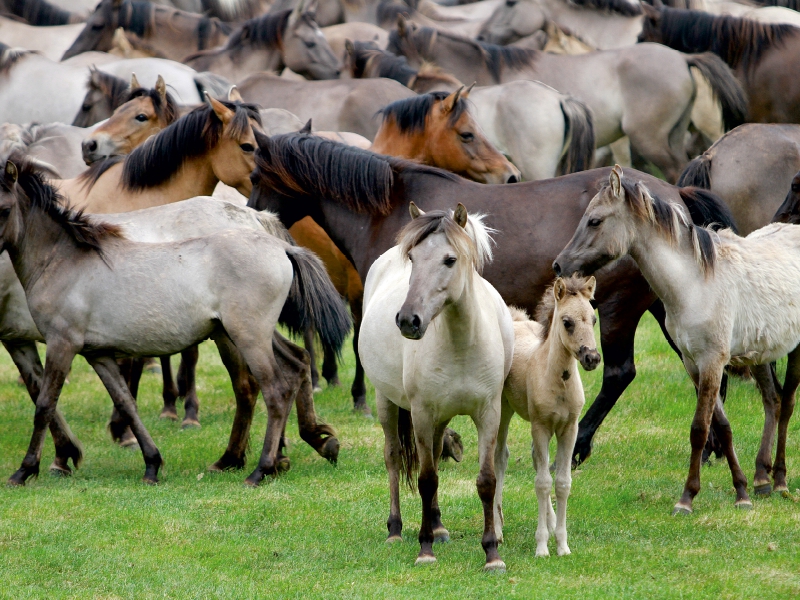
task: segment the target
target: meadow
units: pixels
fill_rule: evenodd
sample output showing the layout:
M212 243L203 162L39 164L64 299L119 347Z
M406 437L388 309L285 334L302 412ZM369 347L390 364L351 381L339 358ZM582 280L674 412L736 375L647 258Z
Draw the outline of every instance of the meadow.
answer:
M722 460L702 469L702 489L691 516L671 517L671 510L682 489L689 457L689 426L695 405L692 387L649 314L640 325L636 342L637 376L596 436L593 456L575 472L567 520L572 556L534 559L537 512L528 426L518 418L511 423L511 456L504 495L505 541L499 550L509 569L503 574L483 574L482 514L474 483L477 472L476 434L468 418L455 419L451 426L461 433L466 449L463 463L444 462L440 470L440 505L452 542L435 546L438 564L414 568L420 513L418 495L403 489L404 543L385 544L388 494L382 451L384 437L377 421L352 412L349 391L354 366L352 350L345 351L341 388L329 388L314 396L319 417L336 428L342 445L338 466L329 465L299 439L294 414L288 428L291 471L254 489L241 485L247 472L211 474L204 471L224 450L234 410L233 393L213 344L203 343L198 376L202 429L181 430L179 423L160 420L160 377L146 373L140 392L139 411L166 461L158 487L144 486L141 454L114 446L105 428L112 404L87 362L78 357L59 404L85 449L85 465L70 479L52 477L45 471L54 456L49 434L42 461L42 475L23 488L0 487L0 597L5 598L462 598L509 597L554 598L788 598L800 595L800 418L790 425L788 452L789 485L794 497L755 498L752 511L736 511L729 470ZM6 353L0 355L0 474L4 479L18 467L30 438L33 408ZM764 416L754 384L736 379L730 384L727 406L739 459L751 479ZM251 461L261 447L266 419L261 402L251 434ZM582 375L588 402L597 395L603 368Z

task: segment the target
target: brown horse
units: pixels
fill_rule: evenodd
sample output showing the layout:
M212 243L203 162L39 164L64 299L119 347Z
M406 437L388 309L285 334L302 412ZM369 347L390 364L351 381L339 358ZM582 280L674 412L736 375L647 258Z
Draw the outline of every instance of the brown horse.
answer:
M64 60L87 51L107 51L111 49L114 32L120 27L133 32L141 39L152 44L153 48L168 58L178 61L192 53L224 44L231 32L231 27L217 19L186 12L140 0L102 0L88 20L86 26L61 59Z
M661 43L682 52L713 52L721 57L733 70L745 89L749 106L749 120L756 122L800 123L800 91L795 84L800 76L800 28L785 24L770 24L732 16L707 14L701 11L674 9L667 7L654 8L644 5L645 15L640 41Z
M293 135L267 137L257 132L259 146L249 207L276 212L287 227L311 214L354 265L363 279L376 258L394 244L397 233L409 219L407 207L411 199L425 210L446 209L463 200L470 212L487 213L487 224L499 231L494 262L486 268L485 276L498 290L506 302L532 312L552 278L552 261L567 242L599 185L608 178L609 169L598 169L547 180L505 186L479 185L438 169L337 144L311 136ZM621 260L599 272L596 302L600 317L605 376L600 393L582 420L574 455L578 464L590 456L593 434L635 375L633 341L638 321L648 308L663 324L664 310L631 259ZM700 223L723 222L719 215L720 201L704 191L677 188L638 171L635 176L664 198L688 207L694 221ZM537 247L531 251L532 239Z

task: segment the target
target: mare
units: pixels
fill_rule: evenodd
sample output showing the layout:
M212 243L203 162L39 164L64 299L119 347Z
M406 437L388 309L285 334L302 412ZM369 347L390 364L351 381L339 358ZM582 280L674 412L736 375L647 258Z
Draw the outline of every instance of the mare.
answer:
M686 55L656 44L570 56L544 53L536 50L492 45L432 29L415 27L400 21L401 26L390 34L389 50L407 57L414 67L425 61L433 62L462 81L475 81L482 86L524 79L536 79L584 102L592 110L597 146L604 146L627 134L634 149L661 169L669 180L675 181L688 160L685 148L685 138L697 89L690 67L696 67L710 83L722 103L725 126L730 129L743 121L745 101L741 87L721 59L713 54Z
M51 60L59 61L64 52L73 42L83 28L83 23L42 27L31 25L0 16L0 40L7 45L37 51Z
M208 71L223 75L231 81L238 81L255 72L268 71L281 72L285 67L309 79L337 79L340 71L340 60L333 52L315 20L314 13L304 9L302 1L294 10L271 13L247 21L232 33L225 46L196 53L185 58L184 62L198 71Z
M130 422L145 459L145 482L156 483L162 458L136 411L135 404L114 357L119 356L161 355L177 352L210 336L215 340L231 377L237 398L237 412L230 443L246 446L253 406L250 385L262 392L269 412L263 455L247 482L255 486L265 475L276 472L279 446L288 414L308 367L302 352L294 357L295 369L279 369L271 339L287 298L304 315L303 303L313 303L308 310L319 316L332 307L337 325L348 323L340 302L316 257L271 235L256 231L226 231L182 242L145 244L126 241L119 226L91 221L85 215L63 208L55 191L23 156L12 155L5 164L0 197L3 249L7 251L27 298L33 320L47 344L46 364L37 401L32 439L21 467L8 481L22 486L29 477L37 475L45 431L50 423L66 375L75 354L83 354L97 372L119 411ZM156 265L165 277L153 282L147 267ZM251 294L243 294L243 287L254 286ZM161 308L156 312L146 310L155 303ZM346 327L337 332L341 340L346 333ZM174 294L176 281L182 293ZM238 278L246 273L247 283Z
M231 27L215 18L182 11L159 5L143 0L101 0L89 17L83 30L63 55L62 61L86 51L107 51L111 49L114 32L120 27L135 34L165 56L173 60L180 61L188 55L197 51L215 47L224 43L231 32Z
M639 40L662 43L682 52L713 52L722 58L733 70L744 88L748 99L748 120L755 122L779 122L800 123L800 92L793 84L800 74L800 28L785 24L769 24L731 16L715 16L698 11L647 7L647 15Z
M481 544L486 554L485 570L505 570L505 565L499 555L493 506L497 485L494 462L503 383L511 367L515 335L508 309L499 294L480 274L485 263L491 259L491 238L479 215L470 218L462 203L453 212L437 210L424 214L411 202L411 220L398 235L398 243L374 262L365 283L364 313L358 349L366 372L375 387L378 412L385 438L384 455L390 487L390 513L387 523L390 541L402 539L399 488L401 471L411 487L415 470L420 470L417 483L422 502L422 518L419 533L420 551L415 564L435 563L433 541L449 539L438 504L438 467L446 425L456 415L470 415L478 431L480 471L476 483L483 510L484 526Z
M506 442L510 420L515 413L531 423L533 461L536 473L535 486L538 503L538 525L536 533L536 557L549 556L548 538L555 534L558 556L569 555L566 526L566 509L571 487L571 467L573 450L578 431L578 422L585 400L577 363L588 371L595 369L601 361L594 335L595 316L592 304L596 283L594 276L585 279L573 277L565 279L559 278L546 291L538 308L535 321L531 321L526 312L511 307L515 337L512 367L503 389L500 424L495 462L498 484L495 505L495 522L502 541L502 487L509 454ZM555 489L558 513L554 513L550 496L553 483L549 468L549 442L555 434L557 441Z
M85 20L80 14L67 11L44 0L0 0L0 14L12 15L23 20L26 24L37 26L52 26L81 23Z
M787 493L785 450L788 423L793 411L795 391L800 380L800 312L793 301L800 289L800 228L784 224L770 225L741 238L729 230L714 231L691 224L681 208L652 194L646 185L624 177L621 169L614 167L606 184L590 203L573 236L552 265L557 274L590 273L623 256L630 255L664 304L666 314L665 327L681 352L686 370L697 389L697 404L690 435L692 452L688 478L674 513L691 513L693 499L699 492L702 454L714 414L721 425L721 440L736 490L735 506L751 508L745 478L733 448L731 427L725 416L719 394L724 366L756 365L769 384L769 394L762 389L765 417L761 446L756 459L755 491L767 495L771 492L769 474L773 474L775 491ZM769 363L788 355L787 376L779 399L769 371ZM774 468L771 455L777 425L778 438Z
M473 111L488 140L511 159L527 180L541 179L590 168L595 151L593 119L588 107L577 99L538 82L521 80L492 86L474 88L470 96ZM404 57L398 57L361 43L356 43L349 46L346 64L352 76L357 78L386 77L393 79L420 93L432 90L455 90L461 85L459 81L434 67L424 66L419 70L411 68Z
M470 210L487 213L490 226L504 233L498 240L495 259L484 274L508 302L533 313L547 286L552 282L552 261L567 242L599 185L608 178L609 169L596 169L547 180L500 186L483 185L467 181L446 171L368 152L314 137L294 134L268 137L257 132L258 148L249 207L276 212L286 227L309 215L319 224L353 264L363 279L374 261L393 244L397 233L409 221L406 208L411 200L426 209L443 209L462 201L470 205ZM601 329L601 342L605 359L603 383L599 395L581 422L574 458L578 464L590 456L594 433L635 375L633 344L636 326L647 309L663 324L663 308L632 260L624 258L599 272L596 299ZM703 225L729 218L722 214L721 202L705 190L680 189L638 171L635 175L662 197L687 206L694 221Z

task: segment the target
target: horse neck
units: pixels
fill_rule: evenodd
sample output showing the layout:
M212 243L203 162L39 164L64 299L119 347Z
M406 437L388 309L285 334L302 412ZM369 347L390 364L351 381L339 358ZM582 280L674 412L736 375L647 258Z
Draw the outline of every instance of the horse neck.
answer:
M476 294L476 280L480 277L471 266L469 272L465 274L465 280L461 295L453 301L447 304L437 318L448 330L450 339L459 347L463 347L474 339L478 326L482 321L482 307Z
M478 54L477 50L467 43L439 36L429 50L421 52L425 59L435 64L460 81L474 81L480 86L497 84L492 76L482 55Z
M257 71L281 72L285 66L282 52L278 47L270 48L261 47L257 48L247 47L228 50L222 48L204 69L223 74L232 81L238 81Z
M370 150L377 153L428 163L428 153L426 149L426 139L425 132L401 132L394 122L389 123L384 122L376 135Z

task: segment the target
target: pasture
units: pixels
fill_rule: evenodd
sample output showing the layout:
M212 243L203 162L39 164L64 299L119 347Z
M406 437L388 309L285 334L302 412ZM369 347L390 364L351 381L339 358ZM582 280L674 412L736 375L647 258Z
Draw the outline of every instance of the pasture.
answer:
M463 436L466 452L462 463L445 462L440 470L440 504L453 541L436 547L438 565L415 567L420 497L401 487L405 541L394 545L385 544L388 497L382 453L383 437L378 421L352 413L348 388L355 362L347 344L341 374L346 387L326 389L315 396L318 416L335 427L342 445L338 466L332 468L298 437L294 410L288 426L291 471L254 489L241 485L248 471L213 474L204 472L224 448L235 408L230 383L212 343L202 345L198 376L202 429L181 430L178 423L160 420L160 377L145 375L140 393L140 414L166 459L161 482L156 488L141 484L141 455L115 446L104 429L111 404L97 377L82 358L77 359L59 404L85 448L86 461L71 479L52 478L44 469L54 455L48 435L40 477L23 488L0 487L0 598L248 597L295 598L358 597L417 598L446 597L629 598L788 598L800 595L798 527L800 425L794 419L789 428L789 486L794 498L755 498L753 511L734 510L730 473L723 461L703 468L703 488L689 517L669 516L684 479L688 454L688 427L695 403L689 379L649 314L639 326L636 341L637 376L596 437L593 456L575 472L568 514L571 556L534 559L537 512L527 424L515 417L510 434L511 457L505 483L505 542L499 550L508 567L506 574L484 574L479 543L482 519L474 483L477 472L476 432L468 418L458 417L451 425ZM0 470L11 475L28 440L32 406L7 355L0 356ZM764 413L753 383L732 379L726 405L739 458L751 479ZM266 419L261 400L251 432L250 468L261 445ZM581 373L589 400L597 394L603 369ZM374 409L374 393L369 388L368 401Z

